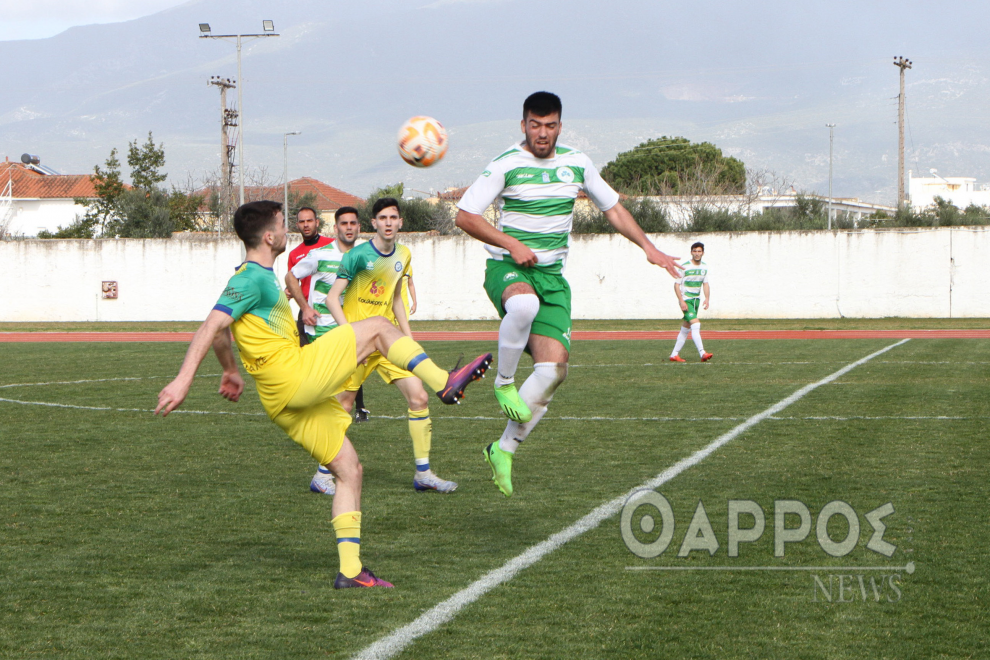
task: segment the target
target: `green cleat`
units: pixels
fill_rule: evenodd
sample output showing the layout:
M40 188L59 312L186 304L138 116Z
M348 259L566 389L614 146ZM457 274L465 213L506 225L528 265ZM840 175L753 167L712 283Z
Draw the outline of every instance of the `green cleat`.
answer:
M499 404L502 411L510 419L516 422L522 423L529 422L532 418L532 413L526 404L519 396L517 389L513 383L509 383L500 387L496 387L494 391L496 400Z
M500 449L497 442L488 445L483 451L485 460L493 470L493 480L501 492L507 497L511 497L513 493L513 487L511 481L511 473L513 454Z

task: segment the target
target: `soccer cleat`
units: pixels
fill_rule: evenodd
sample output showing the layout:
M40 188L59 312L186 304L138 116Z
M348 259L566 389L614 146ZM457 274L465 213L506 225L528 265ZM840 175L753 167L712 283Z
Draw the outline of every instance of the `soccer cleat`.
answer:
M446 386L436 394L444 404L457 404L464 396L464 390L468 384L483 377L494 358L490 352L476 358L463 367L457 368L450 372Z
M513 493L513 487L511 481L511 471L513 454L500 449L497 442L488 445L483 451L484 458L491 468L493 473L493 480L501 492L507 497L511 497Z
M513 383L509 383L500 387L496 387L494 391L496 400L499 404L503 413L513 421L522 423L529 422L532 418L532 413L529 408L519 395L517 389Z
M706 362L710 360L713 356L713 354L709 353L704 353L701 357L701 362Z
M678 355L673 355L668 358L672 362L686 362L685 360Z
M312 492L329 495L335 495L335 484L333 476L331 473L325 473L318 471L311 480L310 489Z
M393 584L377 577L369 568L363 567L360 573L356 576L352 578L345 577L342 573L338 573L333 585L334 589L380 587L389 588L393 588Z
M426 491L431 490L443 493L449 493L455 491L458 485L457 482L441 479L430 470L417 472L414 478L413 485L416 491Z
M365 422L369 421L370 411L364 408L358 408L355 414L355 423Z

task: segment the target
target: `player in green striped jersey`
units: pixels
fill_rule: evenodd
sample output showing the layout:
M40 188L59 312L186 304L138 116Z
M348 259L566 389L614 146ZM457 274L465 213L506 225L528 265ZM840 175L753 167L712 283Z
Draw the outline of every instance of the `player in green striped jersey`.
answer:
M567 254L575 200L582 189L618 232L643 249L649 262L667 270L672 277L680 277L676 260L658 250L619 201L619 196L602 178L590 159L582 152L556 143L561 131L561 100L554 94L539 91L525 100L521 125L525 139L494 159L458 203L457 227L484 243L490 255L486 268L485 289L502 319L499 331L499 356L494 395L510 421L498 442L487 446L483 455L493 470L493 480L504 495L512 496L511 467L513 455L545 413L556 389L566 377L570 346L571 325L570 288L562 273ZM534 359L534 372L517 391L514 376L523 351L528 350ZM490 225L482 214L496 200L501 215L496 226Z
M699 303L707 310L709 305L710 293L708 278L708 266L702 260L704 253L704 243L696 242L691 247L691 260L683 262L684 273L680 281L674 284L674 290L683 314L682 325L669 360L673 362L686 362L678 355L690 333L695 344L702 362L710 360L714 354L705 352L700 333L700 322L697 318ZM704 294L704 302L700 301L702 290Z

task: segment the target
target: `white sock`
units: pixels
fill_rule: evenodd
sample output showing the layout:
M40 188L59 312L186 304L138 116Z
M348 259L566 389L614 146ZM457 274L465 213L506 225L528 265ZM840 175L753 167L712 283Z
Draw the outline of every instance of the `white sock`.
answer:
M683 347L687 339L689 331L686 327L681 326L679 333L676 340L675 345L670 357L674 357L678 355L680 351Z
M702 341L700 331L700 323L692 323L691 326L691 334L694 344L695 344L700 356L703 356L705 352Z
M523 423L509 421L499 441L499 447L504 451L514 453L522 441L526 439L532 430L545 414L549 403L552 399L557 388L566 378L567 370L567 363L556 363L547 362L535 364L533 372L527 379L519 390L520 397L525 402L532 412L532 417L529 422Z
M534 294L518 294L509 298L504 305L506 313L501 322L499 330L498 349L498 358L495 387L500 387L507 384L514 383L514 375L517 369L520 358L527 344L531 326L539 310L539 298Z

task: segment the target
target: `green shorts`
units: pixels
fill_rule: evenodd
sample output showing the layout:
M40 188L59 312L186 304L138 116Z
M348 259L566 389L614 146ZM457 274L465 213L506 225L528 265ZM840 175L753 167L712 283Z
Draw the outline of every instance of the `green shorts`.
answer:
M484 286L489 298L497 310L500 317L504 317L505 311L502 305L502 295L506 288L515 283L524 282L532 286L540 301L540 307L531 327L531 334L549 337L559 342L570 352L571 320L571 289L562 274L562 265L558 263L550 266L522 267L507 257L501 261L491 259L487 261Z
M689 322L697 318L700 299L698 298L684 299L688 309L683 313L683 321Z

